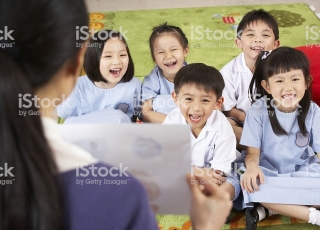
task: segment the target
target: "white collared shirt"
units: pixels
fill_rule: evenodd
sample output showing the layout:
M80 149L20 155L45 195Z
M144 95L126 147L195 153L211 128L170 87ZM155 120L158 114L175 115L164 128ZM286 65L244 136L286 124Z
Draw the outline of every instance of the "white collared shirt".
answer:
M196 139L190 131L191 138L192 158L192 166L201 167L210 167L216 170L220 170L226 173L231 173L231 164L236 158L236 138L233 131L231 126L226 117L218 110L214 110ZM178 107L169 113L166 118L163 124L182 124L187 125L186 121Z
M225 85L223 92L224 102L222 106L222 111L229 111L234 107L244 112L248 112L247 111L251 105L251 103L248 97L248 92L250 83L252 79L253 75L249 68L247 66L244 57L243 51L241 54L232 60L223 67L220 71L224 79Z

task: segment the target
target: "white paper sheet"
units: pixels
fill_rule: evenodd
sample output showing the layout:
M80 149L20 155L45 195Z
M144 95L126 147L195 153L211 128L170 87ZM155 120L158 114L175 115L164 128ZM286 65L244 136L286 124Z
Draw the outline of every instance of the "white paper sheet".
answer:
M190 172L191 159L190 132L189 126L181 125L132 124L65 124L60 126L61 135L64 139L77 145L89 151L96 158L109 164L116 165L122 164L123 167L128 167L128 171L138 178L147 189L150 203L154 210L158 214L188 214L190 206L190 195L186 181L185 175Z

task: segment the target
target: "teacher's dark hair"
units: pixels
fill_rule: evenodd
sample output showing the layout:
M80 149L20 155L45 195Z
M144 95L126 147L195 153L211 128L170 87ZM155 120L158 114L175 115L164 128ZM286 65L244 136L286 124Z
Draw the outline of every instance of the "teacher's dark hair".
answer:
M88 25L88 19L85 5L83 1L73 0L15 0L13 1L0 1L0 29L9 33L2 34L3 38L0 42L0 165L3 169L0 173L0 230L15 229L19 230L30 229L56 230L63 229L62 204L57 180L54 175L58 171L48 143L45 137L40 115L32 115L40 111L34 103L27 106L22 102L24 97L32 98L36 89L47 84L66 62L74 63L80 50L76 43L85 43L76 36L76 29Z

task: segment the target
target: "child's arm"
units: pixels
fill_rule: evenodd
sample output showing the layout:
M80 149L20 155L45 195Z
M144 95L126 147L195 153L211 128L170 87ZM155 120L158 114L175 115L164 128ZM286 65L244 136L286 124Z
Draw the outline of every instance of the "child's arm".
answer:
M241 122L244 122L246 114L244 114L246 113L242 111L234 107L233 109L232 107L232 109L228 111L224 111L225 116L228 117L232 117Z
M241 179L241 185L242 189L247 191L251 193L251 192L258 191L259 189L257 182L257 178L261 179L260 180L260 183L264 184L264 176L262 171L259 167L260 150L259 148L247 147L247 154L245 160L246 167L247 169L245 173L243 175Z
M166 115L164 114L153 111L152 102L153 102L153 98L152 98L145 100L142 104L142 114L143 120L144 122L159 123L163 123L164 119L165 121Z
M57 106L57 112L58 116L64 119L65 119L72 116L78 116L79 112L79 108L81 107L81 101L78 96L75 88L73 92L69 95L67 99Z
M142 114L143 122L160 123L161 123L165 120L166 116L166 115L162 113L156 112L153 109L153 101L160 93L160 82L156 73L156 67L149 75L145 77L142 83L141 94L142 92Z

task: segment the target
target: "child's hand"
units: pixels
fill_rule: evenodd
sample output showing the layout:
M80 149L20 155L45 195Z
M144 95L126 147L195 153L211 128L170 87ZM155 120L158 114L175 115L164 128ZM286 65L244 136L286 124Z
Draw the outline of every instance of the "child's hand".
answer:
M241 185L242 189L248 191L246 192L253 193L254 191L258 191L259 189L257 182L257 178L259 178L261 183L263 184L264 182L264 176L262 170L257 166L252 168L247 168L247 170L243 175L241 179Z
M202 168L194 167L194 174L196 177L200 177L203 178L201 179L206 181L202 183L212 183L220 185L221 184L226 181L226 178L223 176L223 172L221 172L218 170L215 171L211 168Z
M216 182L220 182L217 184L221 184L225 182L226 180L226 179L223 172L219 170L216 170L212 169L212 177L218 181Z

